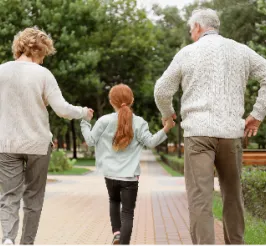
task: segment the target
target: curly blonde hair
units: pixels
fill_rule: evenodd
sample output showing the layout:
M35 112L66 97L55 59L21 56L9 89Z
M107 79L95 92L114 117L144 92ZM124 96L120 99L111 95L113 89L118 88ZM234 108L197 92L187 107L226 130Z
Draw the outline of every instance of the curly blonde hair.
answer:
M29 57L43 57L51 55L55 53L56 51L53 44L53 41L50 36L36 27L31 27L33 28L27 28L22 31L19 32L14 38L12 48L13 56L16 60L17 59L23 54L24 54Z

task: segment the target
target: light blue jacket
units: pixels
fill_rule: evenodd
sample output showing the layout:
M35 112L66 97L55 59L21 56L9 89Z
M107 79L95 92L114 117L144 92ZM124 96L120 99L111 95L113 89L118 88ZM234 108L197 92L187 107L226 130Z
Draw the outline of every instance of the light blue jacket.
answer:
M117 129L118 113L113 113L111 114L105 115L98 119L91 131L91 124L83 119L81 122L81 130L86 142L90 146L95 146L96 168L102 172L104 176L115 177L134 177L140 175L140 167L139 165L141 152L144 146L152 148L158 145L168 138L163 129L153 135L150 133L148 123L143 118L133 114L133 126L134 136L131 143L125 150L116 152L112 148L113 139Z

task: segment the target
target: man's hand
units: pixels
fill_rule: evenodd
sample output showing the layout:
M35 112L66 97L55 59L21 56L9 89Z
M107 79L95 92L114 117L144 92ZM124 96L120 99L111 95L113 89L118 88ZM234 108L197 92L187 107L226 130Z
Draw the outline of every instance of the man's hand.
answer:
M260 126L261 122L250 115L250 116L247 117L245 123L245 137L248 136L248 137L255 136L257 134L259 126Z
M170 117L166 118L162 118L162 123L164 127L165 125L165 124L168 119L172 119L173 120L177 118L177 116L178 115L174 114Z
M172 117L173 119L177 119L177 115L175 114L173 114Z

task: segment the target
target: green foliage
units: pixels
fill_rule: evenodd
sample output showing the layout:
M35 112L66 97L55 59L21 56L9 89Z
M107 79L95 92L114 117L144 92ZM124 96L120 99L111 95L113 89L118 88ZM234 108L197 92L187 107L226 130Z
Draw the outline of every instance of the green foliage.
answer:
M258 149L258 145L259 144L255 143L250 142L247 148L250 149Z
M160 152L159 154L162 161L165 163L174 170L181 174L184 174L184 158L178 158L177 155L168 155L164 153Z
M247 44L251 40L252 40L257 32L256 29L256 23L260 22L263 18L257 7L257 1L237 0L214 0L210 1L204 0L206 1L196 1L185 8L185 19L187 20L190 16L193 10L202 7L211 8L217 10L221 22L220 29L220 33L224 36L235 40L239 42Z
M266 57L266 46L265 48L266 40L266 2L263 0L258 0L257 3L258 7L258 11L262 17L260 22L259 20L256 25L256 35L252 38L254 39L250 40L249 45L254 49L258 51L262 56Z
M95 166L95 159L93 158L94 159L90 158L92 159L88 158L79 158L74 165L75 166Z
M262 219L266 220L266 170L264 170L256 168L248 168L250 169L245 169L242 175L243 197L244 195L245 206L249 211L249 212L258 217Z
M252 216L249 212L245 212L245 233L244 238L245 244L249 244L256 245L266 244L266 234L265 236L266 228L266 221L262 219L255 217ZM222 220L222 218L223 206L221 197L219 193L215 192L214 194L213 207L213 213L216 219Z
M169 166L164 164L161 160L161 162L159 161L162 166L171 176L176 177L182 177L184 176L180 173L174 170Z
M50 175L83 175L89 172L90 172L90 170L85 168L77 168L75 167L70 170L55 172L49 172Z
M262 56L266 58L266 20L266 2L263 0L258 0L257 2L256 0L257 6L257 11L260 18L256 24L256 28L253 37L249 42L249 46L256 51ZM253 105L255 103L257 95L258 95L259 85L256 81L250 81L247 87L245 98L246 115L252 111ZM257 135L251 139L253 141L259 144L259 148L266 148L266 120L264 120L261 124Z
M246 212L245 219L245 231L244 240L246 244L257 245L265 245L266 243L266 236L265 231L266 233L266 221L262 219L254 217L251 214L247 213Z
M67 156L65 152L61 150L57 151L54 151L52 152L50 161L49 166L49 172L60 172L64 171L71 170L73 166L76 162L76 160L74 159L70 160Z
M215 191L214 193L213 202L213 214L215 217L216 218L220 220L221 221L222 221L223 215L223 205L222 200L220 195L221 194Z

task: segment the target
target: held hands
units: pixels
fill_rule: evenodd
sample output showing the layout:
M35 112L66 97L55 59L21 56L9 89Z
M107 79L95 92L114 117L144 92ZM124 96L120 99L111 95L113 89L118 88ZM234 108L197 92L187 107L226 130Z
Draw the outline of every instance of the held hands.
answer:
M257 134L259 126L260 126L261 122L250 115L250 116L247 117L245 123L245 137L249 137L254 136Z
M168 133L170 129L174 127L176 124L173 120L174 119L178 118L177 117L176 114L173 114L172 116L166 119L162 119L162 121L164 128L165 133Z
M87 108L87 111L86 120L89 121L93 118L94 110L90 108Z

